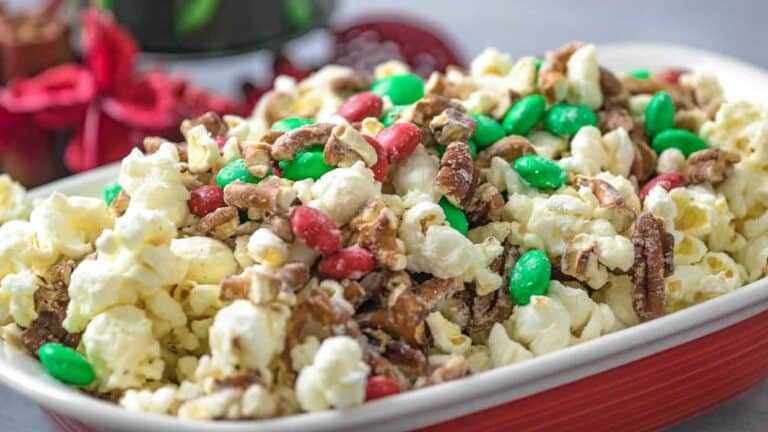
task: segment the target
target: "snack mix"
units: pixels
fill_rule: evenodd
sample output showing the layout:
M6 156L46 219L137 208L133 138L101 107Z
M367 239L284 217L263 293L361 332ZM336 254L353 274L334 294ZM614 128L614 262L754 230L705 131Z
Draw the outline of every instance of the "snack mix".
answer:
M573 42L539 59L527 56L516 61L494 49L484 50L466 70L454 66L423 81L400 62L381 63L373 76L342 66L328 65L301 82L281 76L248 118L210 113L182 122L183 143L150 137L123 159L118 180L104 188L104 199L54 194L31 205L22 187L6 176L0 176L0 322L4 341L37 356L53 377L131 410L172 415L188 419L257 419L360 405L367 401L529 360L720 296L765 276L768 257L768 116L753 103L726 102L715 78L677 69L616 75L598 64L594 45Z

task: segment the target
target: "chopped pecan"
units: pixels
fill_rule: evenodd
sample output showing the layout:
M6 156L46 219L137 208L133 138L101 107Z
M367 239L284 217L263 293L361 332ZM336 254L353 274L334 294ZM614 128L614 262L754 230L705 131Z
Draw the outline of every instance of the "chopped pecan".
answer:
M345 76L334 78L330 83L330 87L333 92L345 94L368 90L372 84L372 80L370 75L364 71L360 70L355 70L347 76Z
M184 119L181 124L180 129L181 133L186 136L187 131L193 127L202 124L212 136L225 136L228 131L228 126L220 116L213 112L207 112L199 116L191 119Z
M635 149L635 155L630 170L631 174L635 176L639 182L643 182L649 179L655 173L657 162L657 156L655 151L648 145L648 141L643 127L636 127L629 133Z
M444 196L454 205L461 207L468 202L477 186L476 177L479 181L479 176L476 176L473 160L467 144L463 142L452 142L446 149L442 157L440 169L434 181L436 191Z
M424 300L417 294L407 273L403 272L396 272L386 276L383 283L390 293L390 297L385 308L369 313L357 314L356 319L361 326L379 328L412 344L421 345L425 342L425 328L424 321L430 312Z
M622 194L608 182L600 179L581 176L577 176L576 181L579 186L590 188L595 196L598 200L600 208L607 210L607 216L618 232L623 232L631 226L636 217L635 211L628 206Z
M470 368L468 363L464 357L459 355L451 355L444 363L436 368L430 375L427 381L428 386L462 378L469 374Z
M538 86L545 98L551 103L557 102L563 95L563 89L567 87L566 73L567 69L567 63L573 53L583 46L583 43L572 41L552 52L547 54L538 74Z
M344 124L341 124L334 127L331 132L330 137L325 145L323 154L325 162L329 165L333 166L348 167L358 161L362 161L369 167L375 165L378 160L376 149L355 129Z
M239 299L245 299L249 298L251 282L248 276L236 275L226 277L222 280L220 286L219 299L223 301L233 301Z
M491 164L491 160L495 157L500 157L511 164L518 158L525 155L536 154L535 150L531 143L524 137L515 135L510 135L498 141L478 154L475 163L478 168L488 168Z
M298 152L307 147L314 145L325 145L331 135L334 125L329 123L316 123L303 126L284 133L273 143L270 150L272 158L279 161L285 161L292 160Z
M448 145L449 143L457 141L466 142L472 137L476 129L476 121L462 110L451 107L446 109L440 114L432 119L429 123L429 127L438 144Z
M689 156L685 175L686 181L690 184L708 183L714 186L716 186L726 180L733 170L733 166L740 161L740 156L737 154L728 150L719 148L709 148L707 149L698 151Z
M279 137L280 138L285 132L283 131L275 131L269 130L271 131L267 131L260 137L260 141L264 142L271 145L275 143Z
M428 126L434 118L444 112L447 108L452 108L463 113L464 109L459 103L453 101L448 97L436 95L423 98L415 103L414 105L402 113L402 118L415 124L421 127Z
M665 289L665 277L671 275L674 270L674 237L669 233L665 231L663 220L650 213L645 213L638 218L632 239L635 250L635 256L633 265L630 271L633 284L633 307L642 321L646 321L661 316L664 311Z
M249 267L243 274L228 276L222 280L219 298L225 301L229 301L237 299L250 299L255 302L259 300L256 298L250 298L251 294L257 293L252 291L252 287L256 286L263 287L266 280L269 285L269 288L276 296L278 291L290 292L294 292L304 287L310 277L310 269L303 263L294 263L286 264L280 268L268 271L254 267Z
M130 203L130 197L125 190L121 189L118 194L113 200L109 207L111 212L117 217L122 216L127 210Z
M306 285L310 278L310 270L305 263L293 262L286 264L277 270L275 276L280 282L283 290L297 291Z
M648 79L642 79L636 78L630 75L626 75L620 78L624 89L627 90L630 95L647 94L652 94L662 90L664 90L665 84L659 81Z
M274 213L286 213L289 207L296 197L296 193L287 181L278 177L270 176L260 182L255 184L236 181L229 184L224 188L224 199L226 203L239 209L256 209L263 211Z
M601 66L599 69L599 78L601 91L607 102L610 101L612 102L623 97L624 93L624 87L620 79L608 69Z
M226 239L235 235L239 224L239 214L237 208L230 206L219 208L201 218L198 223L198 228L202 234L209 234L218 239Z
M159 150L163 143L169 143L176 147L179 157L180 161L185 162L188 160L187 151L187 147L186 143L177 143L171 142L164 138L155 136L151 136L143 138L143 144L144 150L146 154L153 154Z
M388 269L394 271L403 270L407 263L406 257L398 240L398 218L394 211L388 207L382 200L377 198L371 200L362 208L360 212L350 223L350 227L357 232L357 244L374 254L378 262Z
M270 145L264 142L247 142L243 144L243 155L246 168L251 175L258 177L264 177L268 174L270 167Z
M503 197L496 187L489 183L484 183L478 187L476 191L472 196L468 204L465 209L466 216L471 227L483 225L492 222L500 221L502 216L502 212L505 202Z
M695 109L680 110L675 113L674 122L674 126L675 128L688 130L697 134L701 127L708 119L707 114L699 108L693 108Z
M583 282L590 282L597 283L592 278L597 274L598 268L598 257L596 252L597 244L595 240L590 236L584 233L580 233L575 236L567 243L565 251L561 257L560 270L563 275L572 277L578 281ZM596 281L601 284L605 281Z
M292 243L295 237L289 219L286 215L278 215L274 214L267 217L265 221L266 226L274 233L283 240L288 243Z
M319 328L325 330L332 335L346 335L362 341L363 336L358 325L352 318L348 306L329 296L315 285L310 291L306 297L300 301L290 318L286 352L290 352L290 348L302 341L304 330L312 323L319 324Z
M247 371L238 372L223 378L216 378L213 384L215 391L228 388L235 388L245 390L253 384L263 385L264 383L260 372L256 370L249 370Z
M623 128L629 133L634 127L634 122L631 116L627 110L621 107L611 107L598 111L598 125L602 133L606 133L619 128Z
M442 96L447 98L460 99L465 98L471 90L468 90L465 86L449 81L443 73L434 70L425 84L425 96ZM453 65L449 65L446 69L446 73L458 67ZM466 75L466 71L462 71L461 74Z

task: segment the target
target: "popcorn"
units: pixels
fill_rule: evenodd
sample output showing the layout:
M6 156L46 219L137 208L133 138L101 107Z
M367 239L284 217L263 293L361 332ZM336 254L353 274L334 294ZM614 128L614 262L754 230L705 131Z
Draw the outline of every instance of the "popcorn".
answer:
M23 327L28 327L32 321L36 319L38 315L35 309L34 295L41 282L35 274L28 270L23 271L5 276L0 284L0 323L6 324L10 316L17 324Z
M665 308L669 313L727 293L734 290L742 285L745 272L741 266L725 253L717 252L708 252L698 264L676 266L674 274L667 279Z
M538 356L567 347L571 340L569 313L560 301L546 296L532 296L528 305L518 306L510 319L506 324L507 332L517 341L523 344L533 355Z
M597 128L589 125L581 128L571 140L571 156L560 159L559 164L565 169L582 175L595 176L604 169L616 175L628 177L634 158L634 147L628 134L623 128L616 129L602 136Z
M251 258L256 262L274 268L279 267L285 262L288 257L288 245L272 231L266 228L260 228L253 233L248 241L248 252Z
M685 172L686 164L686 159L682 152L674 147L663 151L658 157L656 171L661 174L672 172L683 173Z
M30 216L30 222L37 233L37 239L42 248L52 250L70 258L80 258L89 253L93 250L93 243L104 229L112 226L113 221L103 200L83 197L68 197L59 193L55 193L46 199L37 203Z
M200 173L215 170L221 165L221 159L218 146L216 142L210 135L204 124L200 124L191 128L186 132L185 136L187 143L187 152L188 156L189 170L194 173Z
M365 386L369 368L362 360L362 350L356 341L346 336L338 336L325 339L316 354L312 365L303 368L296 382L296 395L299 403L303 409L310 412L324 410L332 407L337 408L348 408L363 403L365 396Z
M520 344L509 338L503 325L499 323L495 323L492 328L488 339L488 346L490 350L491 361L494 368L505 366L533 358L533 354Z
M308 336L303 343L299 344L292 348L290 354L292 367L294 371L299 372L312 364L320 346L319 340L313 336Z
M96 316L89 324L82 336L82 343L84 354L93 367L98 379L100 392L141 386L149 380L158 380L162 377L164 363L160 356L160 346L152 332L152 323L141 310L131 306L119 306L111 309Z
M523 57L517 61L507 75L506 81L508 84L510 89L516 92L522 96L526 96L535 92L536 88L536 78L537 76L536 61L535 57Z
M350 221L370 198L380 195L380 184L374 180L372 171L360 161L347 168L338 168L325 174L311 186L313 198L309 205L323 211L331 217L337 224L342 225Z
M404 74L410 72L410 67L405 63L401 61L397 60L390 60L376 66L374 70L374 76L376 80L382 79L394 75Z
M616 329L626 327L637 325L640 321L633 307L633 292L634 286L629 276L625 275L616 276L610 275L606 285L598 291L593 294L593 301L599 302L608 306L616 319Z
M434 312L427 316L426 321L431 333L437 347L445 353L459 354L463 354L467 352L471 346L471 339L467 336L462 334L459 326L446 319L440 312Z
M570 319L570 327L572 335L571 344L581 343L611 331L615 325L615 318L610 308L603 304L597 304L591 300L586 291L565 286L556 281L551 281L547 296L559 300L568 312Z
M224 277L237 273L238 265L230 248L221 241L207 237L194 236L181 239L172 239L170 246L171 252L188 263L188 270L183 279L203 284L218 284Z
M414 151L407 159L396 166L391 174L392 182L396 193L404 198L405 203L414 203L414 196L419 198L415 201L421 200L436 201L437 197L433 184L439 170L439 162L438 158L432 155L428 154L423 145L418 145Z
M14 181L8 174L0 174L0 224L13 220L26 219L29 215L31 208L30 202L26 195L26 191L22 185Z
M574 52L570 57L567 63L567 75L569 87L567 99L570 102L587 106L593 110L599 108L603 103L603 97L600 85L600 74L596 54L596 50L594 45L585 45Z
M122 406L130 411L160 414L169 414L174 412L173 406L176 404L176 394L177 390L176 386L171 385L167 385L155 390L127 390L119 402Z
M507 75L512 68L513 64L508 54L501 53L497 48L486 48L483 52L476 57L471 63L470 68L470 75L478 77L485 75L494 75L503 76Z
M41 275L56 261L57 254L49 249L42 249L37 238L34 227L31 223L24 221L11 221L0 225L0 279L9 274L15 273L30 269Z
M533 131L528 135L528 139L536 151L538 155L551 159L558 158L568 150L568 140L564 138L556 136L545 131Z
M687 86L693 89L694 97L698 104L702 106L708 105L714 100L723 98L723 91L717 79L714 75L695 73L687 73L681 75L679 80L682 85Z

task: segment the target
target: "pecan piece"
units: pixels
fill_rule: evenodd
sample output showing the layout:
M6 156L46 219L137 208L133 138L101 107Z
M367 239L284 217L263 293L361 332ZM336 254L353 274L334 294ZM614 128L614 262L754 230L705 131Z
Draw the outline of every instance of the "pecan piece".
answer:
M125 190L121 189L110 205L109 208L112 213L117 217L122 216L126 212L128 207L130 203L130 197Z
M201 233L210 235L218 239L226 239L235 235L239 224L239 214L237 208L230 206L219 208L201 218L198 223L198 228Z
M256 303L264 300L259 298L266 288L275 297L279 291L288 292L294 292L304 287L310 277L309 268L303 263L287 263L278 269L263 270L257 267L250 267L241 274L229 276L222 280L219 298L225 301L240 299L249 299Z
M313 323L319 324L319 328L326 330L332 335L347 335L363 342L363 336L357 323L352 318L348 306L329 296L315 285L310 290L308 295L298 304L290 318L286 352L289 353L291 348L304 339L303 334L306 327Z
M389 270L396 271L403 270L407 263L406 257L398 239L398 218L394 211L388 207L381 199L372 199L362 208L360 212L350 223L350 227L357 232L357 244L373 253L379 263Z
M622 98L625 94L623 85L620 79L608 69L601 66L599 68L599 79L601 90L606 100L612 102Z
M630 270L633 284L633 307L642 321L650 320L661 316L664 311L665 289L665 277L671 275L674 269L674 237L664 229L664 221L650 213L645 213L638 218L632 239L635 250L634 264Z
M657 162L657 156L655 151L648 145L648 141L643 127L636 127L630 132L630 136L635 148L635 155L630 170L631 174L635 176L639 182L643 182L649 179L655 173Z
M610 107L602 110L598 112L598 125L601 132L606 133L619 128L623 128L629 133L634 127L634 122L631 116L626 109L619 107Z
M292 243L295 237L288 217L284 215L269 215L265 221L266 226L279 237L287 243Z
M362 161L369 167L375 165L378 160L378 158L375 148L355 129L346 125L342 124L334 127L326 144L323 153L324 159L327 164L332 166L347 167L351 166L358 161Z
M686 181L690 184L710 183L713 186L717 186L727 179L733 170L733 166L740 161L740 155L725 149L715 148L709 148L707 149L698 151L689 156L685 175Z
M501 220L502 212L505 202L503 197L496 187L489 183L484 183L477 188L476 192L472 196L465 210L470 227L484 225L491 222L497 222Z
M475 131L477 126L475 120L462 110L450 107L446 109L440 114L432 119L428 125L434 137L439 144L447 145L452 142L458 141L465 142L471 138Z
M372 83L371 77L367 72L360 70L355 70L346 76L337 77L331 80L330 85L331 90L336 93L340 93L344 94L349 93L353 93L368 90Z
M176 147L179 157L180 162L185 162L188 160L187 147L186 143L177 143L171 142L164 138L155 136L151 136L143 138L143 144L144 150L146 154L152 154L158 151L163 143L169 143Z
M428 126L434 118L450 108L454 109L460 112L465 112L464 108L458 103L453 101L448 97L437 95L423 98L415 103L413 106L406 110L401 114L401 118L411 122L421 127Z
M316 123L314 124L306 125L284 133L273 143L270 150L272 158L279 161L285 161L292 160L298 152L307 147L320 144L323 145L327 142L335 125L328 123Z
M515 135L510 135L498 141L479 153L475 162L478 168L489 168L491 164L491 160L495 157L500 157L511 164L518 158L525 155L536 154L535 150L531 143L524 137Z
M243 144L243 155L246 168L250 174L256 177L264 177L268 174L270 167L270 145L264 142L251 142Z
M569 276L580 282L584 282L596 287L600 287L605 284L607 273L600 273L598 266L598 257L596 252L597 244L595 240L590 236L584 233L580 233L575 236L568 242L564 253L561 258L560 267L560 272L565 276Z
M228 131L228 126L218 114L209 111L197 117L190 119L184 119L181 124L180 129L181 133L186 136L187 131L193 127L202 124L212 136L225 136Z
M468 202L477 186L475 178L480 176L476 176L473 160L467 144L463 142L452 142L446 149L442 157L440 169L435 179L435 190L446 197L452 204L461 207Z
M286 213L289 207L296 197L296 193L287 181L278 177L270 176L256 184L237 181L228 184L224 189L224 199L226 203L239 209L257 209L261 211L276 213Z
M696 133L700 130L701 126L709 119L706 113L700 109L694 108L695 109L680 110L675 113L674 128L683 129Z
M633 77L629 75L624 75L621 79L623 87L630 95L647 94L652 94L665 89L665 85L662 82L650 79L641 79Z
M559 101L567 90L567 81L566 77L567 63L570 58L584 44L580 42L572 41L552 52L547 54L538 74L538 86L545 98L551 103Z
M252 385L264 385L264 383L260 372L256 370L249 370L247 371L238 372L223 378L216 378L213 385L215 390L216 391L228 388L233 388L245 390Z
M598 200L600 208L605 210L609 219L619 233L623 232L631 226L636 217L636 212L627 205L623 195L608 182L600 179L581 176L577 176L576 181L579 186L590 188L595 196Z
M459 355L451 355L444 363L436 368L430 375L427 381L428 386L462 378L469 374L470 368L468 363L464 357Z

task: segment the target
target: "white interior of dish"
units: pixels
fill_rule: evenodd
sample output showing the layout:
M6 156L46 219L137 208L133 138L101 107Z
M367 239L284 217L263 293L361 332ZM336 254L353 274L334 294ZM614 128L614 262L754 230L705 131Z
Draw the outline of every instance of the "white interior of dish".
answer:
M629 362L689 341L741 321L768 309L768 280L764 279L724 296L662 318L519 364L492 370L457 381L409 392L349 410L304 414L275 420L230 422L191 422L163 416L128 412L116 405L95 399L63 385L46 375L37 361L0 343L0 380L44 406L97 427L110 430L176 431L271 431L367 429L371 431L409 429L452 418L561 385ZM685 47L662 44L613 44L599 47L601 63L616 71L644 68L656 69L668 66L683 66L717 75L730 100L743 99L761 102L768 100L768 74L751 65L713 53ZM53 183L34 190L34 196L44 196L57 190L65 193L98 196L103 185L117 178L118 165L111 165Z

